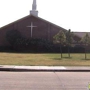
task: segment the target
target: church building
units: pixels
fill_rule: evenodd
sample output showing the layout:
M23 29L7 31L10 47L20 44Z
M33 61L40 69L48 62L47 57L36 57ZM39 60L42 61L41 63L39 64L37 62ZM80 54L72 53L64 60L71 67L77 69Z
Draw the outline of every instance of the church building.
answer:
M30 38L28 39L33 38L38 38L45 39L52 42L53 40L53 36L57 34L60 30L67 30L50 22L39 17L38 16L37 5L36 0L33 0L32 9L30 12L30 15L27 16L16 21L5 26L0 28L0 46L10 46L10 43L8 41L6 36L9 31L12 31L12 33L14 29L15 30L19 31L21 35L25 38Z

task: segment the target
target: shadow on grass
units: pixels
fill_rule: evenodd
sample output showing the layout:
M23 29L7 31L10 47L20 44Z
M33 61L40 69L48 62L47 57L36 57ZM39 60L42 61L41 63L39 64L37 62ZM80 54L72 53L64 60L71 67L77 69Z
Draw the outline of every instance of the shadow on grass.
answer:
M90 60L89 58L85 59L80 59L83 60Z
M60 58L50 58L54 60L59 60L68 59L72 59L72 57L64 57Z
M64 57L62 58L68 59L72 59L72 57Z
M62 60L62 58L51 58L54 60Z

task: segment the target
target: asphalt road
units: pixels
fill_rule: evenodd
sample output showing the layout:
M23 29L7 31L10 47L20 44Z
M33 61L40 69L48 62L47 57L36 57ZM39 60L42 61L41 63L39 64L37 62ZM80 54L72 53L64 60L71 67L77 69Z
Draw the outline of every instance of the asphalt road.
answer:
M90 81L90 72L0 72L0 90L88 90L88 84Z

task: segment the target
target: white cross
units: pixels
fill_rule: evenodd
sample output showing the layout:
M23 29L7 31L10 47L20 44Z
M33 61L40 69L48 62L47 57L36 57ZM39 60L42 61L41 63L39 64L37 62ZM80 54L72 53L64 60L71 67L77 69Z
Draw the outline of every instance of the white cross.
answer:
M32 21L30 26L26 26L31 28L31 39L32 37L32 32L34 27L38 27L37 26L33 26L33 25Z

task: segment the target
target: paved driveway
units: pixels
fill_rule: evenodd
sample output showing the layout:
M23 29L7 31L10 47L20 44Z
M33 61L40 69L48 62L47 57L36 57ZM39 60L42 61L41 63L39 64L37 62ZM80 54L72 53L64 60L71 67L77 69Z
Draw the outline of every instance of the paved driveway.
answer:
M88 86L89 81L90 83L90 72L0 72L0 90L88 90L87 88Z

